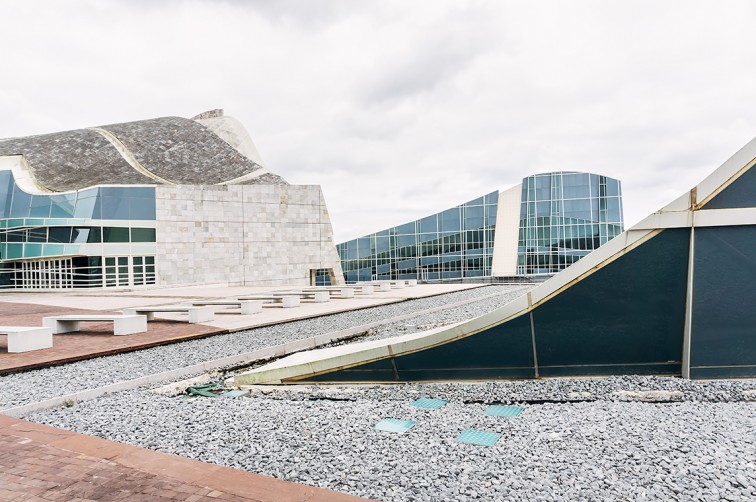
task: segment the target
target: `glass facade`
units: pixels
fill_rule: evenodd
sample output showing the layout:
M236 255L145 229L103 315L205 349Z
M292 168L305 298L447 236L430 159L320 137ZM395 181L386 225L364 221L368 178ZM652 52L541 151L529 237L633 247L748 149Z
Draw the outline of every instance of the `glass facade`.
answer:
M621 185L618 180L589 173L565 172L555 172L525 177L522 186L517 273L527 275L557 273L624 231L621 190Z
M48 288L93 287L148 284L155 283L155 188L144 186L110 187L102 186L71 192L46 195L28 194L16 185L11 171L0 171L0 288Z
M515 229L516 211L513 215L512 228L498 228L499 232L511 233L511 238L501 239L510 248L500 251L504 260L512 259L496 274L505 275L533 275L557 273L624 231L621 186L616 179L589 173L569 172L553 172L528 176L522 180L518 225ZM395 279L439 280L491 276L500 192L494 191L482 197L424 218L339 244L337 248L347 282ZM508 202L501 201L504 207L510 207Z
M347 282L376 280L417 279L425 280L456 279L491 275L494 235L499 192L495 191L484 196L424 218L336 245Z

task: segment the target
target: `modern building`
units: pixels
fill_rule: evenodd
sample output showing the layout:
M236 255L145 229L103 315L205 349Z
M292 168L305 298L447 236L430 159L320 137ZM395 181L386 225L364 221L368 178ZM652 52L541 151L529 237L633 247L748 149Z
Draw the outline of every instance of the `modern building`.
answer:
M444 211L336 245L347 282L377 279L404 279L439 280L477 277L554 274L623 232L621 185L618 180L596 174L573 172L553 172L528 176L519 185L503 191L495 191Z
M756 278L756 254L752 245L756 240L756 142L755 138L696 186L585 257L514 300L476 318L420 332L298 353L234 377L236 385L290 382L392 382L474 380L640 374L681 376L696 379L756 377L756 311L753 307Z
M342 275L332 236L332 228L320 186L293 186L266 168L244 126L218 109L191 118L167 117L29 137L0 139L0 288L60 288L200 284L215 283L232 285L311 284L319 274L340 282Z

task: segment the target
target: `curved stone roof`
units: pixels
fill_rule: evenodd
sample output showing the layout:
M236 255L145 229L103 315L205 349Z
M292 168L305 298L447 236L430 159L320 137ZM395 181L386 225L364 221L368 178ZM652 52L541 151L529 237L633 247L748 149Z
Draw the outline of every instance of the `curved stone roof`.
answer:
M156 182L135 170L104 137L93 131L85 129L44 135L0 140L0 155L23 155L27 162L38 184L52 191L67 191L94 185L115 183L124 184L150 184Z
M221 184L231 182L235 184L287 184L284 180L245 155L205 126L195 121L178 117L160 118L37 136L0 140L0 155L23 155L38 184L51 191L67 191L100 184Z

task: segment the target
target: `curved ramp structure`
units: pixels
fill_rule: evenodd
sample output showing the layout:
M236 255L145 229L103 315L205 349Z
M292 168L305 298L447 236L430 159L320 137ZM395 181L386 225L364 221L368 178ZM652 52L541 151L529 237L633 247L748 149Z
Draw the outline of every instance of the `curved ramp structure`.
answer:
M235 385L299 381L322 382L382 382L492 379L631 374L681 375L687 378L756 377L756 240L756 144L755 138L692 190L520 298L485 315L452 326L394 338L304 352L280 360L234 378Z

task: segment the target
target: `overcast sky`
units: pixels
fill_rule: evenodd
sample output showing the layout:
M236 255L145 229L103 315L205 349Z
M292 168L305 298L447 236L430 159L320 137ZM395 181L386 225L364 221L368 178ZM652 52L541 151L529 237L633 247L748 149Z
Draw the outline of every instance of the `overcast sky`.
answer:
M533 172L582 169L622 180L627 227L689 189L756 135L756 1L531 1L280 1L107 1L0 1L0 137L21 136L171 115L190 117L207 109L222 108L245 124L269 168L292 183L322 185L338 242L411 220L515 184Z

